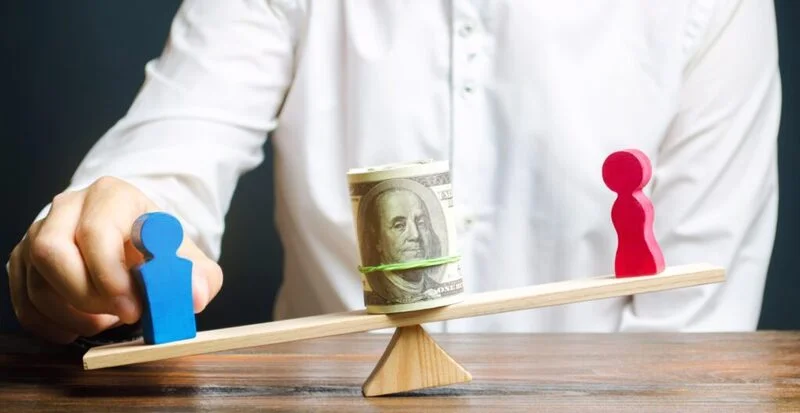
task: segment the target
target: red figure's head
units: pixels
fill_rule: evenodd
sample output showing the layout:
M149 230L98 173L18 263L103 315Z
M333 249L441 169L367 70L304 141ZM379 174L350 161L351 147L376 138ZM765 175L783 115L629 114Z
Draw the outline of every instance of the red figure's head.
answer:
M629 149L615 152L608 156L603 165L602 170L603 179L606 185L613 191L619 193L630 193L642 189L650 179L652 174L651 164L648 157L644 153L639 150L633 149Z

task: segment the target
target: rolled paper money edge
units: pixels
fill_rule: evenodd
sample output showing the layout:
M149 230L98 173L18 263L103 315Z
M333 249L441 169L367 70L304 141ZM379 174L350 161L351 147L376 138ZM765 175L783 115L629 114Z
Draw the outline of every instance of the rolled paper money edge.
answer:
M348 183L351 184L369 182L374 182L397 178L407 178L434 174L439 173L450 172L449 161L445 160L444 161L426 160L427 161L405 162L394 163L362 168L353 168L348 170L347 175Z
M465 294L463 292L458 294L441 298L405 304L379 305L367 305L366 308L367 312L371 314L391 314L425 310L447 306L463 301L465 298Z

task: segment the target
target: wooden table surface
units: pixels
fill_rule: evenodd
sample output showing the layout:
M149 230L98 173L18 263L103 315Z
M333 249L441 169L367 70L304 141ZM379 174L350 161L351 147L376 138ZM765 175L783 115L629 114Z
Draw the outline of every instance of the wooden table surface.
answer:
M517 334L482 335L433 335L443 348L473 374L473 382L394 396L363 398L360 388L382 353L391 336L377 333L356 334L89 371L82 370L81 352L46 346L17 335L0 335L0 412L59 411L145 412L150 411L237 411L248 410L366 412L387 411L417 412L462 411L693 412L800 412L800 332L760 332L715 334Z

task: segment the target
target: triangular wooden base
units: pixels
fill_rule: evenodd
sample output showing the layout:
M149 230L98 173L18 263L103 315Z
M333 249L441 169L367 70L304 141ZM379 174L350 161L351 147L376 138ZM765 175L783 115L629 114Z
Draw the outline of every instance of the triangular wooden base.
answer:
M375 368L365 382L362 388L363 395L368 397L390 394L471 381L473 377L466 370L446 353L420 325L397 328L389 344Z

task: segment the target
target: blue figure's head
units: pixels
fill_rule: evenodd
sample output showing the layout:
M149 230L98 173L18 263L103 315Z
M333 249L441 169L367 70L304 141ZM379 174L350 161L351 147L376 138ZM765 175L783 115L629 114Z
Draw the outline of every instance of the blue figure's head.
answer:
M131 237L133 244L144 254L149 257L166 256L175 256L177 251L183 240L183 230L179 221L171 215L163 212L153 212L142 215L134 222Z

